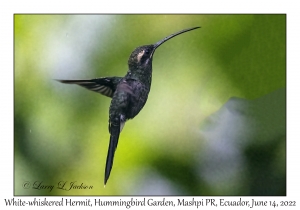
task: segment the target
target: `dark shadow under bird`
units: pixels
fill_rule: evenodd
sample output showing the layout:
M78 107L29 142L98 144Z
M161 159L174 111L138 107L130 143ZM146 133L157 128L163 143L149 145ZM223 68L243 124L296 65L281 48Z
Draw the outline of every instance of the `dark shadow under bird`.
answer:
M201 27L195 27L186 29L170 35L154 44L142 46L135 49L131 54L128 61L129 70L124 77L106 77L87 80L57 80L63 83L72 84L76 84L106 96L112 98L109 110L109 125L110 139L106 163L104 183L106 185L108 179L113 165L114 156L118 143L120 133L126 121L133 118L141 111L147 100L151 85L152 75L152 61L155 50L162 44L168 40L180 34L196 29Z

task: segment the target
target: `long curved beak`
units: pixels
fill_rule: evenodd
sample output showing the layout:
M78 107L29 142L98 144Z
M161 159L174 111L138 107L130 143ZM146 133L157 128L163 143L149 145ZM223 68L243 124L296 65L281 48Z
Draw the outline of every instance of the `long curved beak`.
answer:
M176 36L189 31L200 28L201 27L192 27L194 28L185 29L176 33L170 35L161 40L154 44L154 47L153 54L156 49L157 48L165 42L170 39Z

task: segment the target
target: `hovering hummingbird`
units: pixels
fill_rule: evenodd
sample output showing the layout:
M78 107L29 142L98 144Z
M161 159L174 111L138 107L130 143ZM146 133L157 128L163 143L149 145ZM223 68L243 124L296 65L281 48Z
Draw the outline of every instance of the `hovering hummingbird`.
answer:
M166 41L178 35L201 27L194 27L192 28L186 29L170 35L154 44L141 46L135 49L131 54L128 61L129 70L124 77L105 77L87 80L57 80L60 82L70 84L76 84L106 96L112 98L109 110L109 124L110 140L106 162L104 184L105 186L108 180L113 164L114 156L117 146L120 133L125 123L128 119L132 119L141 111L147 100L151 85L152 75L152 61L155 50Z

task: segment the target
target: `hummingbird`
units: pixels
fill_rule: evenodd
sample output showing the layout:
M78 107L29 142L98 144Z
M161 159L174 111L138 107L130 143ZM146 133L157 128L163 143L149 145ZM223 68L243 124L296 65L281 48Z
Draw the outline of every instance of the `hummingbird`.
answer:
M62 83L71 84L76 84L95 92L99 93L112 99L109 109L109 124L108 129L110 134L110 138L107 157L106 161L104 181L104 186L105 186L109 178L112 169L115 152L118 144L119 136L127 120L132 119L139 113L146 103L150 90L152 78L152 61L155 50L165 42L176 36L186 32L200 28L201 27L194 27L179 31L179 32L172 34L153 44L137 47L131 54L128 61L128 71L124 77L103 77L94 79L82 80L56 80Z

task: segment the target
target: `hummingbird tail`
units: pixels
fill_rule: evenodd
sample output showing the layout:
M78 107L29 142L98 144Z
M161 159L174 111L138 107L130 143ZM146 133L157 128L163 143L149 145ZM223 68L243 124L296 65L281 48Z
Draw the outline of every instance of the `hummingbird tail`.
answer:
M115 152L117 147L120 131L120 116L116 118L115 117L114 122L110 122L109 131L110 129L110 140L107 157L106 162L105 175L104 184L106 185L108 178L109 180L110 173L112 169L114 157Z

